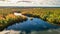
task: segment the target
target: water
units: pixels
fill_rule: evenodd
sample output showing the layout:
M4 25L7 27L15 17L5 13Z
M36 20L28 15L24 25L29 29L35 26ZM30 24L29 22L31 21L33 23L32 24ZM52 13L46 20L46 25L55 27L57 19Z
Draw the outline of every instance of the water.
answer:
M25 31L26 33L24 34L60 34L59 32L60 32L59 26L53 25L42 20L38 18L33 18L33 20L30 20L29 16L28 19L28 20L21 23L17 23L13 25L8 27L7 30L12 30L10 29L15 30L17 30L22 32ZM22 33L21 32L21 34L22 34Z

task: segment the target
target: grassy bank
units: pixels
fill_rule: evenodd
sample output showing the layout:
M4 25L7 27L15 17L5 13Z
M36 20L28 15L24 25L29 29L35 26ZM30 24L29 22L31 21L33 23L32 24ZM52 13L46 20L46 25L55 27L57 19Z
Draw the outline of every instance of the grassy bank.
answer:
M0 16L0 30L2 30L7 27L15 23L23 22L23 21L27 20L27 18L22 16L16 16L13 14L9 14L5 16Z
M52 24L55 24L60 25L60 8L32 8L30 9L24 9L26 10L21 13L24 15L26 15L32 17L36 17L48 22Z
M14 15L13 10L19 10L17 11L21 10L17 8L0 8L0 30L2 30L8 26L13 24L16 23L17 23L27 20L27 18L23 16L16 16Z

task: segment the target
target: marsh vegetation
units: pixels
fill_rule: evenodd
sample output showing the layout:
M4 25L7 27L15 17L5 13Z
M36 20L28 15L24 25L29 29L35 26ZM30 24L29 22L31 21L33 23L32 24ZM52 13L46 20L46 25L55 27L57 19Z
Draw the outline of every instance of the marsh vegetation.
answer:
M15 16L13 10L18 11L20 11L21 14L25 16L28 16L33 18L33 17L41 19L49 23L53 24L60 25L60 8L0 8L0 30L1 30L9 25L10 25L14 23L18 23L19 22L24 21L28 18L21 16Z

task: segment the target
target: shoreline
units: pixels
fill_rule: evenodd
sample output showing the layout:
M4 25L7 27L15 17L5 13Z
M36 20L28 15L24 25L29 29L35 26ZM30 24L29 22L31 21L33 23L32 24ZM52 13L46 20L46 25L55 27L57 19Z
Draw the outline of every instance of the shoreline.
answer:
M19 18L19 19L18 19L15 21L8 23L7 23L4 25L0 26L0 31L4 30L4 28L8 28L7 27L16 23L22 22L27 20L27 18L26 17L21 15ZM21 20L20 18L21 17Z

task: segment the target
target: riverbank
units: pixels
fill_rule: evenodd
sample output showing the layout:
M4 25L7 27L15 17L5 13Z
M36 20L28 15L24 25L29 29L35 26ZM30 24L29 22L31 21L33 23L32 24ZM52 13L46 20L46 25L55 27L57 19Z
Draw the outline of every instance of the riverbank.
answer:
M56 29L51 29L44 31L31 31L30 34L60 34L60 28ZM25 34L27 33L23 31L24 32L13 30L2 30L4 31L0 32L0 34L22 34L20 33Z
M5 27L6 28L11 25L15 23L17 23L22 22L27 20L26 16L17 16L13 14L9 14L3 17L2 15L0 18L1 18L0 21L0 32L2 29L3 31Z
M26 16L32 17L39 18L52 24L59 25L60 25L60 8L34 8L32 9L33 8L27 10L26 8L25 11L22 11L22 14Z

